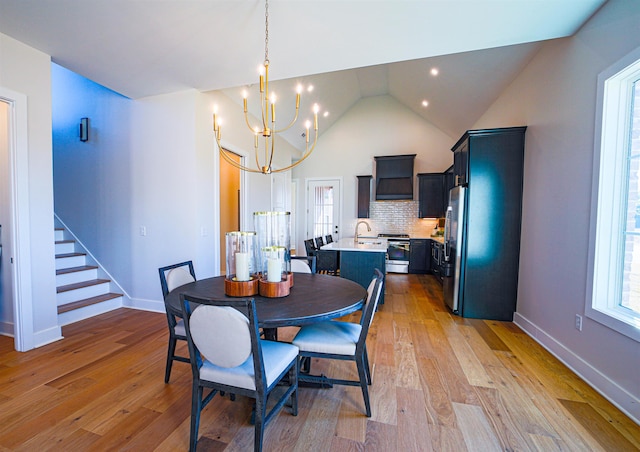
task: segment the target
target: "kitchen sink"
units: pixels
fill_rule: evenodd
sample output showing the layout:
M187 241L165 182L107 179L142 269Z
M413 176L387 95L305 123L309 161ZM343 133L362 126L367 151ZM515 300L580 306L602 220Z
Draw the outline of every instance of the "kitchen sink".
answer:
M381 241L367 240L359 240L357 243L361 245L380 245L384 242Z

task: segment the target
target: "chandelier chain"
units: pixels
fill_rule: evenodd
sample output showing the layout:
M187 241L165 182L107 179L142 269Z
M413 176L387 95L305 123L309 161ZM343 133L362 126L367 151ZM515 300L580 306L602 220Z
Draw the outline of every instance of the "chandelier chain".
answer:
M264 60L265 64L269 64L268 49L269 34L268 23L269 16L268 11L268 1L265 1L265 56Z

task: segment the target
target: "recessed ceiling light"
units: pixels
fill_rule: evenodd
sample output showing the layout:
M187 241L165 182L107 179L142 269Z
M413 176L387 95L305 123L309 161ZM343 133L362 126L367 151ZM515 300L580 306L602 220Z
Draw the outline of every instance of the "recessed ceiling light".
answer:
M423 100L422 102L422 106L425 107L426 107L430 104L429 103L427 100Z
M432 76L437 76L439 74L439 70L435 67L431 69L430 72Z
M307 89L308 92L312 92L314 90L314 86L313 85L309 85Z
M325 111L323 115L324 117L328 117L329 116L329 112L327 111Z

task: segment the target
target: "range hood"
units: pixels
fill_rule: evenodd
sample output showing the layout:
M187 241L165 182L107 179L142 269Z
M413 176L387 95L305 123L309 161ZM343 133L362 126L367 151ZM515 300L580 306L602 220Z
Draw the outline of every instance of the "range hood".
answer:
M376 200L413 200L414 161L417 154L411 154L409 155L404 155L382 156L374 157L376 161Z

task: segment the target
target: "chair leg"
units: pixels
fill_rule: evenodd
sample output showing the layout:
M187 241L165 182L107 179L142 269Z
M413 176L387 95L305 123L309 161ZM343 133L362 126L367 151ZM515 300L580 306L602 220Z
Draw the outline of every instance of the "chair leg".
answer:
M290 374L294 374L289 376L290 385L295 385L296 390L292 392L291 396L292 410L292 415L297 417L298 411L298 375L300 371L300 361L296 358L296 365L291 369Z
M264 432L266 412L266 400L261 400L263 398L259 397L255 399L255 417L254 450L256 452L261 452L263 443Z
M372 384L371 372L366 345L364 347L364 351L363 355L364 359L366 373L367 379L367 384L370 385Z
M192 390L192 402L191 415L190 438L190 452L195 452L196 450L198 435L200 417L203 391L203 388L199 385L197 380L194 380Z
M170 335L168 346L167 355L167 359L165 373L165 383L168 383L170 379L171 369L172 369L173 357L175 356L175 352L177 340L176 338Z
M362 390L365 407L367 417L371 417L371 412L369 396L368 391L367 379L365 365L364 355L356 359L356 363L358 371L360 381L360 385Z

